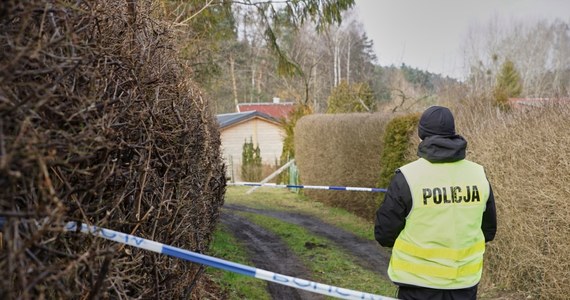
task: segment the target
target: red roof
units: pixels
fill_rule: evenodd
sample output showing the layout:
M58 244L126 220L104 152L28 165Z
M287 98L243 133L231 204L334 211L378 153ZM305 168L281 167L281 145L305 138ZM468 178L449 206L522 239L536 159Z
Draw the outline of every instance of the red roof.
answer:
M237 111L239 112L254 111L258 111L266 114L277 119L287 118L289 113L293 110L294 106L294 102L283 102L279 103L242 103L237 105Z
M524 107L542 107L552 105L566 105L570 104L570 98L509 98L508 100L511 105L515 108L520 109Z

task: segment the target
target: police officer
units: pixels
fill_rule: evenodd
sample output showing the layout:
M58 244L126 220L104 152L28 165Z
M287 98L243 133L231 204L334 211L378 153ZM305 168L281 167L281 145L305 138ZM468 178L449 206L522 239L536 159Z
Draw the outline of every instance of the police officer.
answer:
M482 166L465 159L467 142L462 136L456 134L453 114L447 107L432 106L422 114L418 127L418 134L422 140L418 148L419 159L396 170L382 204L376 213L375 238L383 247L393 247L388 272L390 279L399 286L398 299L476 299L478 285L482 272L485 243L494 239L496 231L496 213L493 193Z

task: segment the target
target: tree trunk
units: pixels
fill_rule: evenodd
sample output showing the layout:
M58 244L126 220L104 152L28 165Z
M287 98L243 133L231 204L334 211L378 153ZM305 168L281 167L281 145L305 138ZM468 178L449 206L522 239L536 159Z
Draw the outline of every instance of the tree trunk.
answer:
M348 37L347 48L347 53L346 72L346 79L347 83L350 83L350 63L351 45L351 37L349 33Z
M336 40L333 46L333 75L334 73L333 87L336 87L338 83L337 70L338 70L337 63L338 59L337 61L338 49L337 50Z
M232 89L234 98L234 102L236 111L239 103L238 102L237 86L236 82L235 69L235 60L233 56L234 55L230 55L230 72L232 83Z

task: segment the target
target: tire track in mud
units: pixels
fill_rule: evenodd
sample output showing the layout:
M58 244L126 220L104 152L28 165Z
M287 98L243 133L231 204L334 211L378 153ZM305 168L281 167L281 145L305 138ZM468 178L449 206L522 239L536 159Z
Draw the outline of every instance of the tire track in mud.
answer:
M278 211L257 209L239 205L224 204L221 221L232 234L245 245L255 267L287 275L306 279L310 279L310 273L290 249L283 243L279 237L242 217L236 215L235 212L248 212L267 216L300 226L315 234L328 239L354 258L355 263L364 268L386 278L389 259L389 253L374 241L363 239L349 232L308 215L283 211ZM272 283L268 283L269 291L274 299L325 299L319 295Z
M290 276L306 279L311 279L310 273L299 259L286 245L278 236L249 221L246 218L222 211L221 221L225 226L241 244L245 246L251 261L258 268ZM268 290L273 299L314 300L326 299L324 296L306 291L274 283L268 281Z

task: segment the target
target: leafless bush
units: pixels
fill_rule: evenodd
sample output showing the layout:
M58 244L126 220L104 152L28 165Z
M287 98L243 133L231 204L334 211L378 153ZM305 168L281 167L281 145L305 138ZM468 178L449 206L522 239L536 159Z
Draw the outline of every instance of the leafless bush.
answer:
M189 297L203 271L204 267L78 234L64 233L52 227L66 220L75 220L116 230L199 252L207 250L212 231L217 221L225 187L224 170L219 151L219 131L205 100L186 78L177 61L167 26L159 21L150 1L30 1L4 1L0 9L0 215L9 218L4 230L4 244L0 254L0 267L4 274L0 282L0 297L4 299L21 298L178 298ZM42 220L41 225L30 220Z
M570 208L567 203L570 196L570 161L569 157L570 139L568 132L570 125L570 108L561 106L541 108L526 112L499 113L494 109L479 105L467 105L457 109L458 130L468 138L468 158L484 165L495 192L499 225L496 240L488 245L483 285L488 288L492 286L512 292L517 292L533 298L546 299L567 299L570 294L570 239Z

